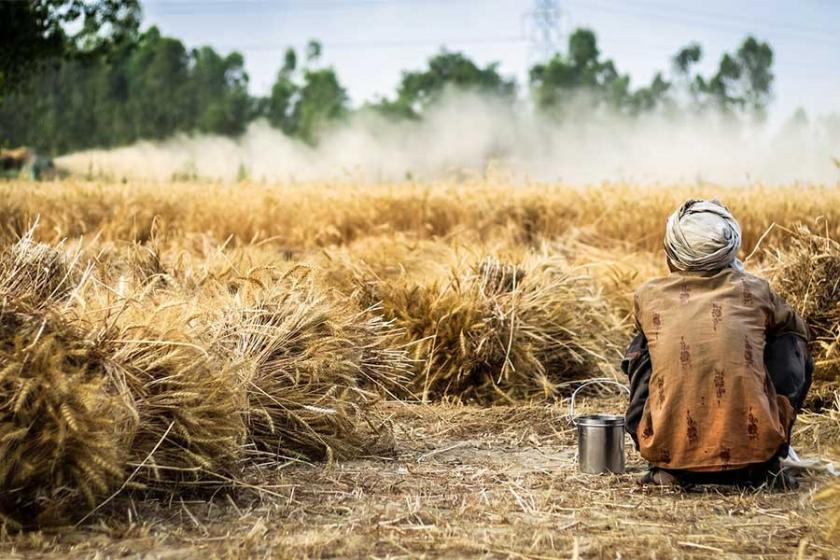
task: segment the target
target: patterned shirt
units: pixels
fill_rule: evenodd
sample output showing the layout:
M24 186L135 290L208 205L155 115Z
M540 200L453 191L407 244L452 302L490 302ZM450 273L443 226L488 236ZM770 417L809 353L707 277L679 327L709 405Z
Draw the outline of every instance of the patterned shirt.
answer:
M794 412L787 398L777 395L766 371L763 359L767 335L794 332L807 339L808 331L803 321L769 286L765 280L731 268L709 273L679 272L646 283L636 292L636 323L648 340L652 370L649 389L650 393L637 433L641 455L656 466L671 469L702 471L732 470L771 459L788 440Z

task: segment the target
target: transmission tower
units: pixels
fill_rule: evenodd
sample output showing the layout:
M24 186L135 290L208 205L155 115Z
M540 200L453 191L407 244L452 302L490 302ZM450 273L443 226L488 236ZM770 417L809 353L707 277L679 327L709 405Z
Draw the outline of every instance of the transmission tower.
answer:
M527 15L530 44L530 56L533 62L546 62L560 50L562 41L562 31L561 27L562 13L558 0L534 0L534 9Z

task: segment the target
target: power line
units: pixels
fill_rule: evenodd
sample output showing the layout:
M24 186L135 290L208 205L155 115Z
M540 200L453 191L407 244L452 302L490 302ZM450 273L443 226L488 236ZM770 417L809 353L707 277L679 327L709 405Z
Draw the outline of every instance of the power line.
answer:
M566 0L582 8L635 19L663 21L689 27L700 27L708 29L744 31L756 26L771 29L786 37L833 46L840 46L833 31L824 27L795 25L779 22L766 18L739 17L736 11L732 14L713 11L681 7L677 10L666 4L650 1L618 2L606 0ZM299 2L271 0L146 0L145 5L152 7L157 15L179 16L212 15L224 16L245 11L265 11L291 14L352 12L361 9L381 7L390 8L405 8L421 1L416 0L330 0ZM532 47L531 57L543 61L558 51L562 44L561 21L564 15L557 0L534 0L534 8L524 16ZM422 4L450 5L454 2L465 3L475 0L422 0Z
M324 42L328 48L354 49L404 48L434 44L479 45L530 42L528 65L548 59L560 50L563 38L561 23L565 14L557 0L535 0L534 9L523 16L526 27L520 36L511 36L440 39L354 41ZM621 2L617 4L609 0L566 0L585 9L648 21L665 21L686 27L745 31L745 24L752 23L767 27L772 26L782 34L830 46L840 46L840 42L834 41L823 35L813 35L828 32L823 29L780 24L767 19L753 21L735 16L725 18L723 13L682 8L676 13L670 6L650 1ZM156 6L156 11L163 7L187 10L183 15L207 14L209 10L217 9L217 14L246 10L253 8L294 13L325 11L332 12L380 6L395 7L407 7L418 0L341 0L307 1L306 5L278 0L183 0L153 1L147 0L145 4ZM255 51L284 51L287 45L265 44L230 45L231 48ZM437 3L445 5L457 1L464 3L474 0L422 0L422 4ZM167 13L162 15L180 15L174 12Z
M748 28L747 20L728 20L689 12L683 13L650 8L634 9L626 4L616 5L609 2L590 0L583 2L576 0L566 0L572 3L579 4L582 9L589 9L600 12L638 19L648 22L652 20L672 23L680 26L694 28L702 27L708 29L723 31L754 32L758 30ZM802 40L813 43L836 47L840 46L840 42L832 40L827 37L815 37L813 33L793 27L777 26L775 32L780 35L788 38Z
M291 14L318 13L333 13L349 12L373 8L404 8L420 2L416 0L352 0L298 3L269 0L183 0L152 1L146 0L145 6L154 7L155 13L174 16L205 15L227 15L233 13L254 12L259 11ZM451 5L453 0L423 0L423 4L430 4Z
M461 45L478 44L524 43L526 38L518 35L511 36L459 38L432 38L428 39L381 41L326 41L321 43L327 50L335 48L348 49L355 49L394 48L435 45L445 46L449 44ZM220 48L228 48L249 51L277 51L284 50L290 47L300 46L304 44L275 44L269 43L237 44L213 43Z
M785 31L807 34L824 34L826 38L836 36L836 31L825 27L793 24L765 18L747 17L741 17L736 13L727 13L723 12L681 7L678 13L683 16L694 16L715 23L725 22L753 26L758 25ZM673 13L673 7L663 3L644 0L634 0L629 3L621 1L620 5L627 7L633 5L661 10L667 13ZM608 3L616 4L615 0L608 0Z

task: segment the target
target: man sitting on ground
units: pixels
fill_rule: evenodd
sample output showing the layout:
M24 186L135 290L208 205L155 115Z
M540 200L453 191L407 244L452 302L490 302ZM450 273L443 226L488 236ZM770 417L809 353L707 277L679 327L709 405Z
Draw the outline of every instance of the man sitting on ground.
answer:
M649 472L642 478L641 483L668 484L707 483L794 486L796 481L782 472L778 459L787 455L792 425L809 387L813 364L807 350L808 329L802 319L761 279L745 272L737 257L741 240L740 225L719 201L688 200L668 220L664 246L671 275L645 283L635 294L635 315L638 331L621 366L630 378L632 395L625 423L642 456L652 464Z

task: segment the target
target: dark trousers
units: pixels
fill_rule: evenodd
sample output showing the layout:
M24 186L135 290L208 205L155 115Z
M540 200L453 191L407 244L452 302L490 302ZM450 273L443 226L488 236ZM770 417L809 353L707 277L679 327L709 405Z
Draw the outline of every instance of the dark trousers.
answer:
M773 476L778 476L781 471L778 455L767 462L729 471L715 471L703 472L667 469L663 469L677 478L681 484L688 484L701 485L705 484L726 485L760 486Z

